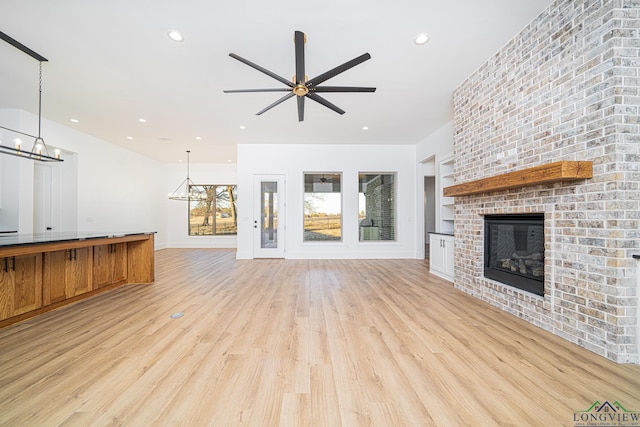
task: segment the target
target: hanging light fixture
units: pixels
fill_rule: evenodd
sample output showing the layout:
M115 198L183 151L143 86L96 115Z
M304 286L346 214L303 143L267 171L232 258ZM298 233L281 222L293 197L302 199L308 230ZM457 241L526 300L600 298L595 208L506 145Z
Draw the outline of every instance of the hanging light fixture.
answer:
M171 193L169 193L169 199L174 200L191 201L206 200L206 193L203 191L198 189L189 176L189 160L190 152L191 151L187 150L187 174L186 179L182 181L180 185Z
M56 149L53 156L50 155L47 145L41 135L42 107L42 66L43 62L48 62L48 60L4 33L0 31L0 38L35 59L39 61L39 86L38 109L38 135L36 136L2 126L0 128L34 139L33 145L30 151L24 150L22 146L22 140L19 138L13 139L15 147L6 146L0 144L0 153L21 157L44 162L59 162L63 161L60 150Z

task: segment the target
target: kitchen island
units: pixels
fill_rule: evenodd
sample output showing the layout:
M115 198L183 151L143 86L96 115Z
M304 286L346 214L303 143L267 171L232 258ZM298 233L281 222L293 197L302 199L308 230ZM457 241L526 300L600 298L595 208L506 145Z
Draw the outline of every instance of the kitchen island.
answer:
M116 233L111 232L97 233L62 233L49 232L38 234L10 234L0 235L0 328L114 288L128 284L152 284L155 279L154 250L154 232Z

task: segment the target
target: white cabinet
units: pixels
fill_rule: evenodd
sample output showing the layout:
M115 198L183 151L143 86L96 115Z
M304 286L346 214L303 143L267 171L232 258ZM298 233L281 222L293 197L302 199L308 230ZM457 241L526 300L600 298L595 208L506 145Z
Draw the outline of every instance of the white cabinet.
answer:
M430 272L440 277L450 281L454 281L454 235L431 233L429 236L429 258Z
M454 281L454 197L446 197L442 194L444 188L454 185L454 159L452 154L439 158L437 164L438 168L436 178L436 233L429 233L429 248L430 270L433 274L450 281Z

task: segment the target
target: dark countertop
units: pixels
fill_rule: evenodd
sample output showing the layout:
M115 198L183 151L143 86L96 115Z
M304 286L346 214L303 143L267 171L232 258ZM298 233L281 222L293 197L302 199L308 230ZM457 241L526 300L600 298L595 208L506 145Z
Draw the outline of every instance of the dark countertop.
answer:
M640 254L636 254L631 256L634 258L635 259L640 259Z
M454 234L455 233L448 233L432 232L428 232L428 234L440 235L447 236L452 236L453 238Z
M46 233L28 234L0 234L0 247L5 247L59 242L70 241L77 241L93 239L122 237L136 235L153 234L156 232L44 232Z

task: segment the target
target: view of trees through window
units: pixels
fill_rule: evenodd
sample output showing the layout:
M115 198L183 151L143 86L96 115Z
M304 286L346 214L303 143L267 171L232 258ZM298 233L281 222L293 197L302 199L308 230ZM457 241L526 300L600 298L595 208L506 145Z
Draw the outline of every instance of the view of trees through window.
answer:
M304 225L303 241L342 241L342 174L333 172L323 173L304 173ZM396 239L396 175L392 173L362 173L358 174L358 217L359 241L392 241ZM237 212L237 187L233 185L194 185L189 188L195 193L207 196L202 200L190 200L189 205L189 236L236 235L238 219Z
M205 200L193 200L189 202L189 236L196 236L227 235L233 235L237 234L237 187L234 185L194 185L194 189L198 193L206 194Z
M337 173L304 173L304 241L334 241L342 239L342 217L341 194L341 175Z

